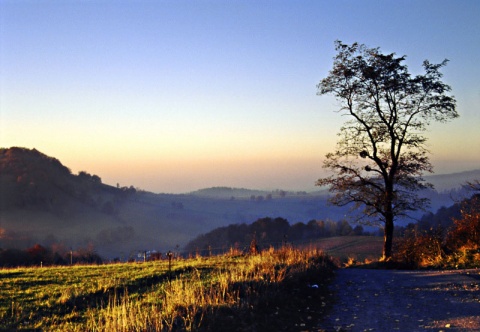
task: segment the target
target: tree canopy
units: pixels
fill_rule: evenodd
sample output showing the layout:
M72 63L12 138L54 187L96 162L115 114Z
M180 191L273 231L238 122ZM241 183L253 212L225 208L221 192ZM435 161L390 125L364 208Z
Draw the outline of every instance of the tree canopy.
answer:
M355 43L348 45L336 40L335 44L337 53L334 59L333 68L329 73L317 86L319 95L329 94L335 96L340 103L339 112L350 118L340 129L339 138L335 152L327 154L323 167L330 170L335 174L317 181L317 185L327 185L334 194L331 200L333 204L341 206L352 204L353 210L362 212L357 215L358 220L379 221L384 224L385 240L383 255L385 259L390 258L392 245L394 220L399 216L405 216L412 211L425 208L428 204L428 200L418 198L418 191L432 186L423 180L422 174L433 171L429 160L425 132L431 121L445 122L458 117L455 98L449 94L451 87L443 82L440 70L449 60L434 65L427 60L423 62L424 74L411 76L405 63L406 56L398 56L394 53L384 54L377 48L369 48L362 44Z

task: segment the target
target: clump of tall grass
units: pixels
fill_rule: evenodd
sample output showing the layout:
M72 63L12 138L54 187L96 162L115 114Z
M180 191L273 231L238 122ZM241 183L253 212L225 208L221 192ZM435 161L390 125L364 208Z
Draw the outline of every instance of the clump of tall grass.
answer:
M122 296L115 295L106 306L89 311L86 329L94 331L172 331L179 330L186 331L211 329L216 318L226 313L239 322L244 314L253 310L266 303L274 303L285 285L301 281L306 285L322 278L320 268L331 269L332 265L324 253L316 249L301 250L292 248L284 248L277 250L272 248L257 255L234 257L228 255L221 257L211 257L204 265L187 268L173 279L152 288L154 296L146 300L131 299L126 290ZM201 260L195 259L196 264Z
M87 312L87 321L86 328L79 330L96 331L163 331L162 312L154 303L148 306L138 301L133 301L128 295L127 290L120 298L116 293L109 301L108 305L99 312L95 309L89 309Z

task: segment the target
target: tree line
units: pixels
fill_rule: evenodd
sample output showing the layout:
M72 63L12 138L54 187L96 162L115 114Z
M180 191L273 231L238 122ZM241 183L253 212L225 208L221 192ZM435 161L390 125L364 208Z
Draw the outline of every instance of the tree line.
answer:
M238 249L243 250L249 247L250 244L254 239L260 247L271 246L279 246L285 244L303 243L321 238L337 236L358 235L365 235L364 229L360 224L353 227L345 220L339 222L328 220L310 220L308 223L298 222L292 225L285 219L280 217L275 218L265 217L257 220L251 224L242 223L217 228L208 233L200 235L186 245L185 250L189 252L199 251L203 253L213 250L227 250L232 247Z

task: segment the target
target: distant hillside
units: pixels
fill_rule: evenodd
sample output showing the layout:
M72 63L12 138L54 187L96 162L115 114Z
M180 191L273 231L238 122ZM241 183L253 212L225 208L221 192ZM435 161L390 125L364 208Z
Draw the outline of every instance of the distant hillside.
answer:
M313 193L308 193L305 191L296 191L298 192L280 190L280 189L275 190L271 191L263 190L255 190L242 188L220 187L213 187L209 188L206 188L191 192L191 195L202 197L236 199L236 198L257 200L277 198L279 197L283 198L287 196L303 196L312 195L316 196L320 195L320 191Z
M420 230L425 231L438 228L447 229L453 225L453 219L460 219L462 214L461 211L475 205L471 204L476 204L475 200L476 198L477 202L480 197L480 193L476 193L471 196L460 201L456 202L452 205L447 207L442 207L434 213L429 213L425 214L417 224L417 228Z
M97 245L106 241L98 238L99 234L105 234L107 238L114 230L121 231L123 238L128 232L129 228L119 222L118 214L123 205L125 205L130 195L134 194L135 190L131 188L116 188L101 183L101 178L83 171L74 176L69 169L61 164L57 159L47 156L36 150L15 147L8 149L0 149L0 248L16 247L20 248L32 245L36 242L46 244L63 243L69 246L80 246Z
M35 149L31 150L15 147L8 149L0 149L0 208L5 211L14 208L35 208L56 213L62 213L73 200L105 212L112 212L113 206L108 205L108 201L104 201L105 196L118 196L123 192L118 189L101 183L101 178L95 175L91 175L86 172L81 172L77 175L73 175L69 169L61 164L57 159L46 156Z
M191 195L202 197L221 198L248 198L254 195L265 195L266 192L258 190L254 190L242 188L218 187L213 187L209 188L206 188L191 192Z
M476 169L478 170L474 170L462 172L447 174L442 174L426 176L425 179L429 182L434 184L436 190L440 192L443 191L448 191L453 189L457 189L466 184L467 181L480 180L480 169Z
M54 203L56 199L62 199L60 192L71 192L73 183L70 170L62 165L57 159L48 157L34 149L11 148L11 149L0 149L0 208L5 209L13 207L23 207L35 205L50 205Z

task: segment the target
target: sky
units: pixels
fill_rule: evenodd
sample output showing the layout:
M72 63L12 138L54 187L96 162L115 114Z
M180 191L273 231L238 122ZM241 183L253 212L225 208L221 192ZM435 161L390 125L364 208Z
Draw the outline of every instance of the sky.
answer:
M184 193L207 187L220 186L260 189L314 190L315 181L326 173L321 164L326 153L334 151L338 132L345 119L337 112L339 103L331 96L318 96L316 86L332 67L335 53L334 41L359 42L371 47L380 47L383 52L407 56L406 63L413 75L422 73L421 63L426 59L434 63L450 59L443 71L443 80L452 87L460 118L448 123L431 125L427 133L430 155L436 174L466 171L480 168L480 65L480 0L390 0L291 1L139 0L135 1L111 0L53 1L37 0L0 0L0 147L17 146L36 149L59 160L75 174L82 170L100 176L103 182L112 185L131 186L158 193Z

